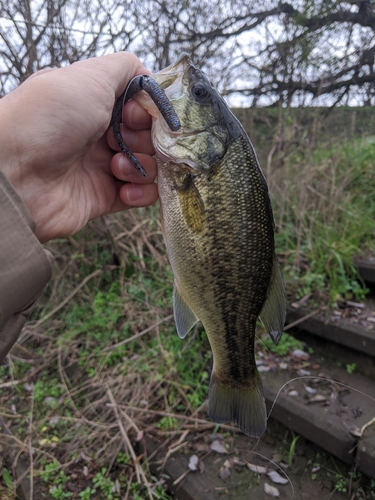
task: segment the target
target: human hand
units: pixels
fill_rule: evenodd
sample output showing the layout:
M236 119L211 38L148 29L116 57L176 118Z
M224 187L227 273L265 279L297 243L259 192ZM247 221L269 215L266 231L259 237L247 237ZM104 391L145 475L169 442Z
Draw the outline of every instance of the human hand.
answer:
M18 88L0 100L0 134L1 168L24 202L36 223L36 236L42 242L76 233L90 220L100 216L133 207L151 205L157 200L156 169L150 132L151 118L145 110L134 101L128 102L123 111L124 126L122 133L126 143L136 155L148 173L147 178L142 177L126 157L121 153L109 126L115 99L122 93L130 79L137 75L150 73L135 56L129 53L122 52L75 63L68 67L37 73L28 79Z

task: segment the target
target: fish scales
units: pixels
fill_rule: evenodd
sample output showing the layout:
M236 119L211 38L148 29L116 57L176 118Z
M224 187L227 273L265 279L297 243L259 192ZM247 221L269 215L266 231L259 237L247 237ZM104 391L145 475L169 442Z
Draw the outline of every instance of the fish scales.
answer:
M163 208L166 243L168 250L181 243L184 252L169 252L172 269L178 269L176 276L179 289L186 290L185 298L207 329L214 355L217 372L223 379L228 372L230 378L244 383L254 373L254 340L249 333L253 331L267 292L273 265L273 236L270 230L270 215L266 210L260 211L255 207L260 203L265 205L262 195L258 195L259 187L263 185L263 180L256 170L250 170L242 159L248 150L241 137L227 150L231 160L223 159L224 165L219 164L209 180L204 178L195 182L205 208L205 230L197 233L189 230L189 226L184 217L174 217L180 207L180 198L185 195L178 192L176 197L173 187L173 175L168 164L159 163L159 187ZM233 171L239 163L242 171L233 177ZM210 336L211 324L214 324L215 336ZM251 231L255 234L255 238L248 238ZM242 352L247 352L249 356L238 356Z
M153 138L159 170L158 183L162 210L163 232L169 258L174 275L174 313L178 334L183 338L198 320L202 322L207 334L213 354L213 366L209 391L208 414L217 423L236 421L241 429L250 436L260 437L266 429L266 413L261 379L256 367L254 348L256 321L259 316L275 342L279 340L285 318L285 297L280 271L275 255L272 211L266 182L249 139L240 124L203 73L193 65L188 56L183 55L175 64L154 76L157 82L163 86L181 122L181 130L175 133L167 130L160 116L153 121Z

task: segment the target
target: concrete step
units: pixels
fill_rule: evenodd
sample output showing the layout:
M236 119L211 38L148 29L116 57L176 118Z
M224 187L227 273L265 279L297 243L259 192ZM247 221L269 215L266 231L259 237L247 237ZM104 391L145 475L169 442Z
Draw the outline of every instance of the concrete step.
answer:
M375 323L364 320L365 327L358 324L352 324L348 321L323 312L316 311L315 314L310 310L303 308L294 308L290 306L287 310L287 317L286 324L291 324L299 322L293 329L297 332L301 330L348 348L365 354L375 358ZM372 314L372 308L367 314Z
M375 257L371 257L366 259L359 259L354 262L362 278L369 287L375 288Z

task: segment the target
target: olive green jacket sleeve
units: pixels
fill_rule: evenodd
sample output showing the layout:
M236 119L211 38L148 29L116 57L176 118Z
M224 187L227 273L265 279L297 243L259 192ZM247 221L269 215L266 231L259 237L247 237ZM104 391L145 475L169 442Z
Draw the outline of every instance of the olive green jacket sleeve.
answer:
M25 322L46 285L50 279L52 273L50 252L45 251L39 241L34 234L35 224L27 209L12 186L0 170L0 364L17 339Z

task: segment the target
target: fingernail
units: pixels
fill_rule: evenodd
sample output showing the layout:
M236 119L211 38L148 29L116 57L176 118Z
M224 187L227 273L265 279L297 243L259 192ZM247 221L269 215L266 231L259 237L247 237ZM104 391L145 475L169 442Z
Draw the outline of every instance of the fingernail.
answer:
M138 185L129 185L128 188L128 197L129 201L136 201L140 199L144 196L144 191L142 187Z

